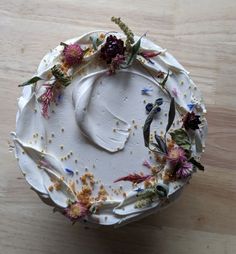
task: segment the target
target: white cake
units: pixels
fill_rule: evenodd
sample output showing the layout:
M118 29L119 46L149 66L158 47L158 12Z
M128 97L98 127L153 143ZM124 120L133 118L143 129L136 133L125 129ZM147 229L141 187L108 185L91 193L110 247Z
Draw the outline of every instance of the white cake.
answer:
M134 36L120 19L112 18L126 34L103 31L94 31L73 39L68 40L52 50L43 58L33 79L23 84L23 92L18 102L19 108L16 121L16 132L12 133L15 149L15 154L20 167L27 181L44 201L66 216L73 222L79 221L96 224L117 226L140 218L157 211L166 206L178 196L197 168L204 169L198 161L204 149L207 126L205 117L206 111L200 92L191 79L188 72L172 55L143 36Z

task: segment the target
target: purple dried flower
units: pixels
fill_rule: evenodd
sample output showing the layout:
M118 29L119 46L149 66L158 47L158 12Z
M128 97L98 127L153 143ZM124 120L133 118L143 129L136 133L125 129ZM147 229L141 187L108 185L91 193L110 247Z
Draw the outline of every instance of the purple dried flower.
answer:
M176 164L184 162L187 159L184 151L181 147L174 147L168 151L167 160L171 162L172 164L176 165Z
M176 172L176 176L179 178L186 178L192 174L192 164L186 161L184 161L181 165L179 169Z

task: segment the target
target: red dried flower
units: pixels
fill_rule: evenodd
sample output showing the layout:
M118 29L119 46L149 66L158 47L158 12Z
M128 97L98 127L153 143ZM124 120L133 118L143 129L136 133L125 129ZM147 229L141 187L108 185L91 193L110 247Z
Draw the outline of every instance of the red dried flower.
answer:
M82 60L83 56L83 51L79 44L75 43L76 44L66 45L63 51L64 58L67 65L71 67L72 66L79 64Z
M122 177L114 181L114 183L121 181L129 181L133 183L136 183L137 184L142 182L150 178L152 176L150 175L140 175L136 173L132 174L127 175L129 176Z
M188 112L183 119L183 125L186 130L190 129L194 130L199 129L199 126L197 125L201 124L201 121L199 120L200 116L194 114L196 113L192 112L190 113Z
M118 55L124 55L125 50L124 43L121 39L119 39L115 36L113 35L111 35L107 37L106 42L102 48L101 49L101 58L103 59L109 64L111 63L113 58L114 58Z

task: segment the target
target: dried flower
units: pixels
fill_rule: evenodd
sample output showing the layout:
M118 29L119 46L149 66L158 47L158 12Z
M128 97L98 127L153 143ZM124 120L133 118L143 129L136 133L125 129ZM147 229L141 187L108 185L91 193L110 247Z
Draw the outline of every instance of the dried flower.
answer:
M154 90L151 88L146 88L146 87L141 90L141 91L143 95L148 95Z
M190 113L188 112L183 119L183 126L186 130L190 129L194 130L199 129L199 126L197 125L201 124L201 121L199 120L200 116L194 114L196 113L192 112Z
M71 67L72 66L76 65L80 63L83 57L83 51L79 44L77 43L69 45L68 45L64 47L63 53L66 64Z
M127 175L129 176L122 177L114 181L114 183L121 181L129 181L133 183L137 183L137 184L149 179L152 176L150 175L140 175L136 173L132 174Z
M65 168L65 170L69 175L73 176L74 175L74 171L68 168Z
M121 64L124 63L125 58L124 55L117 54L114 58L113 57L110 65L109 68L109 74L114 74L117 69L119 69Z
M59 88L58 88L56 84L52 85L47 85L46 83L46 90L41 97L40 100L42 104L42 115L46 118L48 118L48 109L50 105L52 102L56 103L58 98L59 98L61 93Z
M102 58L108 63L106 64L111 64L113 59L114 58L118 55L120 55L118 58L120 59L124 54L125 49L124 44L124 42L120 39L113 35L111 35L107 37L106 42L102 48L101 49L101 58ZM118 60L117 58L115 61Z
M62 67L59 63L58 65L54 65L51 69L51 72L53 76L54 76L58 83L59 83L65 87L68 86L71 82L71 77L66 74L62 69Z
M176 98L178 97L178 93L176 88L173 88L172 91L173 96Z
M171 162L171 163L175 165L184 161L186 161L187 158L186 158L184 150L180 147L173 147L172 149L168 151L167 160Z
M152 167L150 163L146 160L144 160L142 165L150 169Z
M192 171L192 164L186 161L183 162L183 164L182 162L180 167L176 172L176 176L179 178L185 178L191 175Z
M134 35L130 28L123 22L122 22L120 18L112 17L111 20L113 22L119 26L122 31L123 31L127 38L126 41L126 46L129 51L131 48L131 44L135 43L134 42Z
M147 113L151 113L150 112L153 108L154 107L153 103L148 103L145 107ZM158 106L155 111L155 113L162 111L161 110L160 106L159 108Z
M75 222L77 220L84 217L88 214L88 210L89 211L87 207L82 204L82 203L78 201L79 202L73 203L75 204L70 204L65 210L65 216L70 219L70 220Z
M161 54L161 52L153 51L144 51L140 53L142 54L141 55L145 58L150 58L155 57Z

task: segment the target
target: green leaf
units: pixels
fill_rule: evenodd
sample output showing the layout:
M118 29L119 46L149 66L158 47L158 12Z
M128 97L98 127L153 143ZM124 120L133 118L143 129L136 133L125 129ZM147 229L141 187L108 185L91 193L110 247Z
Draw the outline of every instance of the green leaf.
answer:
M39 77L35 76L33 77L29 80L17 86L20 87L21 87L33 84L40 80L43 80Z
M191 143L188 135L184 129L180 128L181 129L176 129L176 130L170 133L170 134L172 138L176 143L178 145L184 149L186 150L190 150L191 146Z
M142 37L141 36L137 42L136 42L132 48L132 53L127 63L127 65L130 65L133 61L135 57L136 57L141 45L141 41Z
M149 147L150 129L150 127L153 120L155 113L156 115L156 110L159 106L158 105L154 105L152 109L148 115L144 124L143 131L144 143L146 147Z
M175 102L173 97L172 96L169 110L168 121L168 123L166 129L166 134L172 125L175 117Z
M203 149L202 144L202 142L199 136L197 136L196 132L195 135L195 141L196 151L197 153L201 153Z
M124 69L129 67L133 62L137 55L141 45L141 40L143 36L141 36L138 41L134 44L132 48L132 52L126 64L122 65L121 64L121 68L123 68Z
M92 35L94 36L90 36L89 38L92 43L94 50L97 50L97 47L102 44L102 40L99 39L97 35Z
M61 42L60 45L65 47L69 47L67 46L69 45L63 42Z
M159 145L155 143L151 143L149 144L156 148L155 152L158 153L163 154L161 155L165 154L162 150L161 152ZM151 151L151 148L150 149Z
M167 146L165 142L162 137L156 134L155 133L155 138L157 142L160 152L161 151L165 154L167 154Z
M162 82L159 84L164 88L165 85L168 79L169 75L169 69L168 72L166 76Z
M193 157L189 159L189 163L190 162L194 165L200 170L204 171L204 167L201 163L197 161L193 158Z

